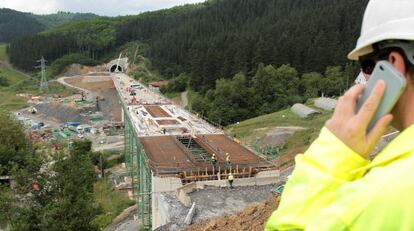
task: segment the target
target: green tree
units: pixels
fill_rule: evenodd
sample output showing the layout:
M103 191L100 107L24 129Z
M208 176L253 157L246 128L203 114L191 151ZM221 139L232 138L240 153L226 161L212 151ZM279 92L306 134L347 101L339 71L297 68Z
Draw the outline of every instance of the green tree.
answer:
M0 76L0 86L9 86L9 82L7 78L4 76Z
M342 67L338 66L328 66L326 69L322 83L323 88L323 93L328 96L340 96L345 89L346 82L345 80L346 78L344 72L342 71Z
M264 66L264 64L259 64L257 71L255 75L252 80L252 86L254 93L256 96L258 100L255 102L259 105L263 105L276 99L276 96L275 96L277 88L283 87L277 82L276 75L276 71L272 65ZM261 113L262 111L264 109L261 109Z
M76 141L71 151L69 156L58 155L50 168L38 173L37 180L41 186L40 190L32 190L33 196L28 206L20 209L16 218L12 224L12 229L17 230L91 230L99 230L92 222L96 215L101 211L93 199L93 184L96 180L96 176L94 170L90 157L90 142Z
M345 88L347 89L354 84L354 82L360 71L360 67L358 63L356 62L350 62L346 64L344 70L345 84Z
M323 78L323 77L320 73L314 72L309 72L311 73L306 73L302 75L301 81L301 87L303 90L303 95L305 99L311 98L318 97L321 91L321 85Z
M294 68L288 64L285 64L280 66L280 67L276 69L276 75L278 83L278 84L282 84L281 85L282 94L277 96L282 98L286 96L286 102L283 106L291 105L300 101L301 101L301 99L299 95L299 90L298 92L300 81L298 75L298 71Z
M202 115L205 116L209 112L211 107L212 107L210 100L197 93L192 93L191 102L191 110L194 111L198 112Z
M13 221L15 212L15 205L16 201L10 189L7 187L0 186L0 228L5 228Z
M34 154L33 150L28 149L30 146L22 127L16 120L12 119L9 113L4 111L0 111L0 176L5 175L10 175L14 172L18 172L25 171L29 174L37 171L39 164L39 158Z
M262 64L260 64L256 73L252 80L252 87L257 99L255 103L259 105L259 110L260 114L273 112L292 104L301 101L299 94L299 83L298 72L294 68L289 65L283 65L276 69L271 65L265 66Z
M160 90L161 90L162 93L175 92L182 92L186 90L188 86L189 78L190 78L188 74L184 73L181 73L180 75L170 80L168 84L164 86L162 86Z
M16 190L20 192L26 192L30 188L30 184L33 180L40 167L41 162L33 150L30 149L29 141L28 141L21 125L11 117L9 113L4 111L0 111L0 176L10 176L17 182L17 186ZM17 205L18 201L11 190L5 187L0 186L0 226L10 224L16 219L18 210Z
M227 125L241 120L253 113L250 110L250 105L251 93L247 85L246 79L243 73L238 73L230 80L224 79L220 79L216 81L216 88L214 92L214 98L211 109L208 114L209 118L216 122L219 122L224 125Z

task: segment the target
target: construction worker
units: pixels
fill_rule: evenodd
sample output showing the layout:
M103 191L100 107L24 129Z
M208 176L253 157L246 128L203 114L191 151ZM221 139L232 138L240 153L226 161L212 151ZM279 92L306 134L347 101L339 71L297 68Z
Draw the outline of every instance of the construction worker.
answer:
M376 110L386 87L384 81L379 81L375 86L372 93L359 111L354 111L358 98L364 90L364 86L360 84L354 86L339 98L335 111L322 129L319 136L304 154L295 157L296 166L284 189L279 207L271 216L267 222L264 230L332 230L339 231L343 230L364 231L414 230L414 180L414 71L414 0L371 0L366 9L359 38L356 47L347 57L353 60L359 60L365 76L368 79L377 61L382 60L388 61L407 81L407 86L390 113L382 117L369 132L366 132L368 125ZM402 132L393 140L371 161L367 159L377 142L387 129L389 123Z
M217 162L217 158L215 153L213 153L211 159L212 164L215 169L215 167Z
M233 183L234 177L232 173L229 173L228 177L228 181L230 185L230 188L233 189L234 187L233 188Z

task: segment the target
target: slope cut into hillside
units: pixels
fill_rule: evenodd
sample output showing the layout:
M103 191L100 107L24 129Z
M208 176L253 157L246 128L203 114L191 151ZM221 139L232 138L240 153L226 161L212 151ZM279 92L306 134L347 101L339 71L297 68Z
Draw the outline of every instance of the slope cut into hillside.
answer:
M280 111L249 119L227 127L227 131L233 136L239 140L244 144L250 147L258 152L263 154L270 160L279 159L279 164L291 162L296 154L306 149L317 136L325 121L331 117L333 111L319 109L321 113L307 118L301 118L289 109L285 109ZM314 99L311 99L305 104L310 107L315 108Z
M278 207L280 199L279 195L270 197L266 202L259 205L251 207L246 209L240 213L223 217L218 219L212 220L206 223L192 225L187 228L186 231L250 231L260 231L264 230L264 226L266 222L274 210Z

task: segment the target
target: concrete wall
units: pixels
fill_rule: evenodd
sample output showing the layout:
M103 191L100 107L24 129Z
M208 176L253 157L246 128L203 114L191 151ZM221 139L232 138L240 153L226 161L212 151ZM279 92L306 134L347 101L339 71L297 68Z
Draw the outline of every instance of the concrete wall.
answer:
M182 185L180 178L174 178L172 177L164 178L153 176L152 179L152 187L153 191L152 198L152 230L166 224L170 221L170 211L169 206L161 192L175 192L178 199L185 207L190 207L192 203L190 196L187 194L196 190L203 189L207 186L225 187L229 186L227 180L222 180L200 181L194 182L184 185ZM242 186L249 186L273 184L279 183L280 174L278 170L273 170L271 171L267 171L259 172L255 177L245 178L235 178L233 184L235 187Z
M128 58L121 58L119 61L119 67L120 65L124 73L125 72L126 72L128 68ZM118 59L113 59L115 60L112 60L108 63L106 65L106 70L109 71L110 71L110 69L113 65L117 65L118 63Z
M191 198L187 194L196 190L203 189L207 186L224 187L229 187L227 179L223 180L199 181L187 184L181 187L177 188L176 193L177 198L185 207L190 207L192 203ZM245 178L235 178L233 184L235 187L240 186L253 186L257 185L258 186L262 185L275 184L280 181L280 174L278 170L267 171L259 172L255 177Z
M152 185L153 191L151 192L173 192L178 188L182 186L182 183L180 178L172 177L161 177L153 176L152 179Z
M155 229L170 222L170 210L169 206L164 197L161 193L156 193L152 200L153 201L152 206L153 204L152 211L152 229Z
M255 177L245 178L235 178L233 184L235 187L240 186L250 186L261 185L274 184L278 182L279 180L279 171L277 170L273 170L271 171L267 171L259 172ZM224 187L228 186L228 182L226 178L225 180L200 181L196 182L197 186L196 188L198 189L202 189L206 186L209 186Z
M197 189L197 182L192 182L190 183L185 185L181 187L176 190L176 196L177 198L184 206L189 207L190 207L192 203L191 199L188 195L188 193L190 193Z
M163 177L152 176L152 229L156 229L160 226L167 224L170 220L170 214L169 207L161 193L166 192L175 192L177 188L181 187L182 183L180 178L171 177L167 177L163 178Z

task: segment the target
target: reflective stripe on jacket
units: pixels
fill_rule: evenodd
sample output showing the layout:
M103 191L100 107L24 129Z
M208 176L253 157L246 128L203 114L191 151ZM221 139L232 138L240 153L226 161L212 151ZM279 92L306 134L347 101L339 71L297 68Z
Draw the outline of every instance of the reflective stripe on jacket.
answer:
M300 154L295 158L296 166L284 189L279 207L270 217L265 227L265 231L278 230L304 230L321 231L330 230L339 231L344 230L367 231L414 230L414 125L405 130L381 151L372 162L365 160L349 148L326 128L322 129L319 136L304 154Z

